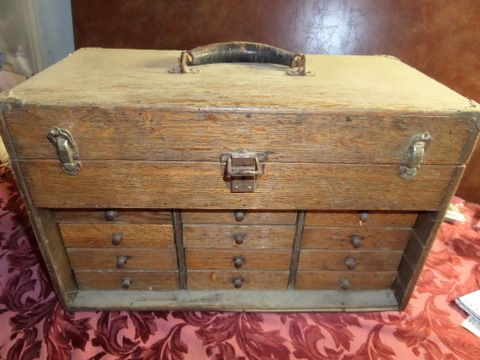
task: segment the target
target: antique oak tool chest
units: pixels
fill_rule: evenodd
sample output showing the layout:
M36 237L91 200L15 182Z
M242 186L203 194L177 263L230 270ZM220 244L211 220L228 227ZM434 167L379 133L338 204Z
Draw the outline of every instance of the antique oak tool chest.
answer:
M398 60L387 56L348 56L302 55L254 43L224 43L183 51L82 49L0 97L3 135L11 157L11 163L57 295L67 309L191 309L275 311L376 310L404 308L477 138L480 124L479 106Z

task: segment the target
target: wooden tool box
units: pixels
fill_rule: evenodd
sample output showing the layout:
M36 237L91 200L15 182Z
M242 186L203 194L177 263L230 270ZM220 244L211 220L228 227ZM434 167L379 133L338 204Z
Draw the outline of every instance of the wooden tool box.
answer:
M383 56L348 56L300 55L256 43L215 44L185 52L137 50L82 49L1 96L2 128L16 178L59 300L69 309L195 309L273 311L374 310L404 308L476 141L480 124L479 106L394 58Z

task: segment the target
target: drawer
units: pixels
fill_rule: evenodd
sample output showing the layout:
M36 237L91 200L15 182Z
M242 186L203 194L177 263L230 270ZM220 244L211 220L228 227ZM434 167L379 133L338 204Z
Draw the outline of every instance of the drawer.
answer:
M244 224L248 225L253 224L288 225L289 224L294 225L296 221L296 211L255 211L249 210L227 211L186 211L182 211L182 222L185 224Z
M60 223L59 226L64 242L67 247L110 247L114 246L119 248L130 247L142 248L157 247L162 248L174 246L173 237L173 225L161 224L79 224Z
M412 234L411 229L393 228L357 227L305 227L303 236L302 249L344 249L348 250L356 248L365 249L388 249L403 250Z
M192 290L264 290L287 289L289 275L289 271L220 271L188 271L187 275L188 283L188 288Z
M338 289L351 290L386 289L390 288L396 277L396 272L384 272L380 271L367 273L363 272L322 271L298 271L296 279L296 289L303 290L321 290Z
M148 290L173 290L179 288L179 279L178 272L174 271L167 272L151 271L92 271L78 270L74 272L80 290Z
M160 224L172 224L171 212L163 210L157 211L132 210L110 209L106 209L104 210L59 210L55 211L55 218L57 222L66 223L109 223L122 223L145 224L157 223Z
M220 270L238 269L245 270L288 270L291 263L291 250L266 250L261 249L257 250L220 250L192 249L186 248L186 259L187 269L192 270L205 270L203 269ZM238 267L234 266L237 262Z
M277 248L292 248L294 234L295 230L295 226L282 226L244 225L240 226L226 225L184 225L183 230L183 239L185 247L206 248L268 248L272 249Z
M177 261L174 249L144 249L140 250L128 249L91 249L67 248L67 252L69 257L72 268L77 269L94 270L107 269L114 270L118 269L133 270L177 270Z
M308 211L306 215L305 224L307 226L357 226L359 225L366 226L402 227L407 228L412 227L415 223L418 213L412 212L382 212L372 211L350 212L334 212Z
M299 264L298 268L300 271L305 270L323 270L327 271L334 270L369 271L396 271L401 259L403 251L365 251L367 250L354 251L302 250L300 254Z

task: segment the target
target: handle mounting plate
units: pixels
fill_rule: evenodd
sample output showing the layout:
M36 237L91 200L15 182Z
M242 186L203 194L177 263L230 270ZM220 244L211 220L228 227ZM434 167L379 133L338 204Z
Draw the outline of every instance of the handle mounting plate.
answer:
M230 182L231 193L249 193L253 192L258 184L257 179L264 174L267 157L267 153L258 153L249 151L245 149L242 149L235 152L221 154L220 158L221 174L225 181Z

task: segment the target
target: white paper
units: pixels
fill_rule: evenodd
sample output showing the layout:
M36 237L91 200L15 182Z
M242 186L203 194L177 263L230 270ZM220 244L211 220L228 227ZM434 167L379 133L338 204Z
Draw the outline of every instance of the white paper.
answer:
M471 332L478 337L480 337L480 321L479 321L475 318L471 316L468 317L468 318L463 321L461 325L466 329Z

